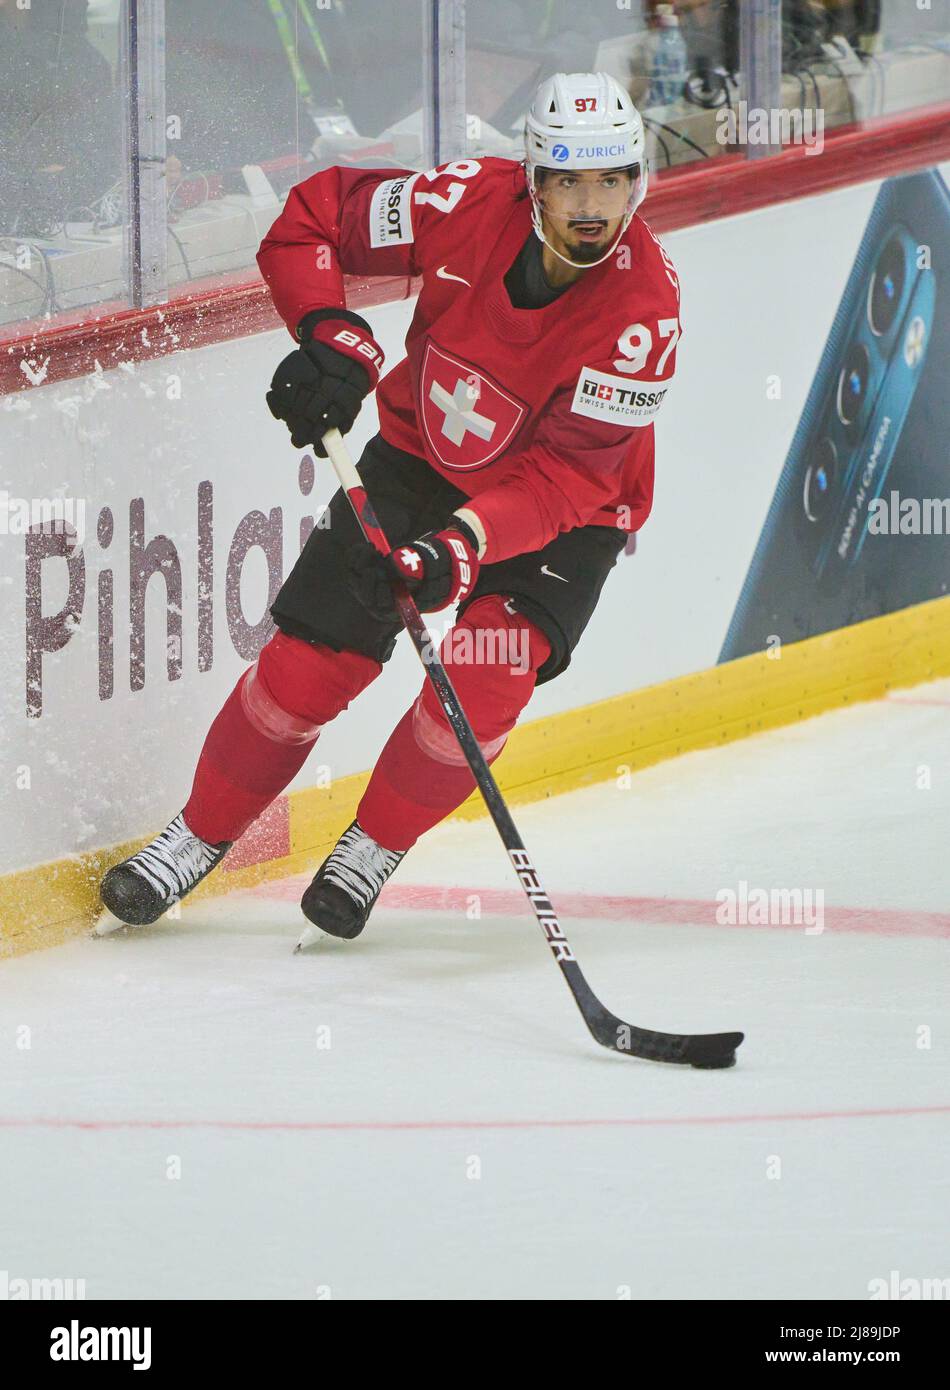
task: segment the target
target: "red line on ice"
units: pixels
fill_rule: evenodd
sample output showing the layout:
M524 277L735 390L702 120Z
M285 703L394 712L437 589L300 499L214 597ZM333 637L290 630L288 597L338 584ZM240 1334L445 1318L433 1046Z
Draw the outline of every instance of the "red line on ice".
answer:
M554 905L563 918L639 922L668 925L715 926L728 925L757 930L774 930L779 924L721 924L716 921L717 902L704 900L556 892ZM391 884L384 889L380 899L382 906L399 909L464 913L474 898L478 900L481 912L495 916L531 916L531 910L523 894L513 889ZM825 906L824 915L825 931L938 938L950 938L950 914L903 908ZM277 901L298 901L310 875L299 875L240 891ZM790 924L780 929L802 931L802 925Z
M330 1132L376 1131L381 1132L500 1129L533 1129L690 1126L731 1125L941 1115L950 1115L950 1104L929 1106L859 1109L848 1111L825 1111L722 1115L540 1119L347 1121L258 1121L195 1119L134 1119L118 1120L29 1117L24 1118L0 1117L0 1128L13 1129L39 1128L100 1131L129 1130L206 1129L224 1131L267 1132L271 1131Z

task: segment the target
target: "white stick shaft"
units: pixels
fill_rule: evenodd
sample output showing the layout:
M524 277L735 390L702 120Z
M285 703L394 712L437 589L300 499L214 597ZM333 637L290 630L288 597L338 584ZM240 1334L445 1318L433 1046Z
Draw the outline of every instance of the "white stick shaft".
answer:
M346 491L362 486L357 469L338 429L332 428L322 437L322 441L342 487Z

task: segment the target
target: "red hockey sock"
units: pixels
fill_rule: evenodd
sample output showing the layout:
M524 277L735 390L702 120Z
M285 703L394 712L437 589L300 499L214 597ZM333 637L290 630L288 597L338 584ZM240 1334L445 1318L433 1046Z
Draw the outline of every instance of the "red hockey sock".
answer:
M264 646L256 663L243 674L209 729L199 760L191 793L183 818L192 832L212 844L239 838L302 767L322 728L382 671L379 662L351 651L336 652L324 646L315 646L279 631Z
M432 686L427 679L418 698L393 731L379 758L356 815L363 829L387 849L406 850L425 832L452 812L466 799L476 785ZM542 632L522 615L506 610L503 596L488 596L473 603L441 644L442 659L489 764L500 754L508 735L533 692L538 670L550 654L550 644Z

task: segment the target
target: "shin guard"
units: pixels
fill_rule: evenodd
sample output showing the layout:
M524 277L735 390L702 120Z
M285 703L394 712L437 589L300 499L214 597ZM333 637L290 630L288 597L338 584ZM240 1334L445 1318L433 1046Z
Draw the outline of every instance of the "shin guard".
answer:
M210 728L199 759L191 795L183 813L190 831L212 844L238 839L300 770L322 729L381 672L381 664L357 653L313 645L279 631L264 646L256 663L244 672Z
M432 686L427 679L419 697L397 725L381 753L356 815L361 827L388 850L406 850L427 830L453 812L477 785ZM503 596L491 595L472 603L441 645L442 659L488 763L498 756L533 691L538 671L550 654L550 645L542 631L521 614L508 612Z

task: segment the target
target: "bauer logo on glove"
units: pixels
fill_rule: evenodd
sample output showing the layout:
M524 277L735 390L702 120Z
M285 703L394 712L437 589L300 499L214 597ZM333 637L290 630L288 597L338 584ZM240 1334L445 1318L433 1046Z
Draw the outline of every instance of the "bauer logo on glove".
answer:
M392 588L393 580L400 580L409 591L421 611L436 611L452 606L469 596L477 579L479 568L476 537L464 520L453 517L451 525L436 533L429 533L417 540L396 547L385 557L370 547L361 547L352 554L349 564L350 588L368 612L381 619L392 619L396 614Z
M266 400L271 413L287 425L294 448L311 446L320 457L327 457L321 438L332 427L346 434L354 424L366 395L376 387L384 361L383 351L372 337L369 325L359 316L344 309L328 309L311 312L302 319L295 332L302 345L281 362L274 375Z

